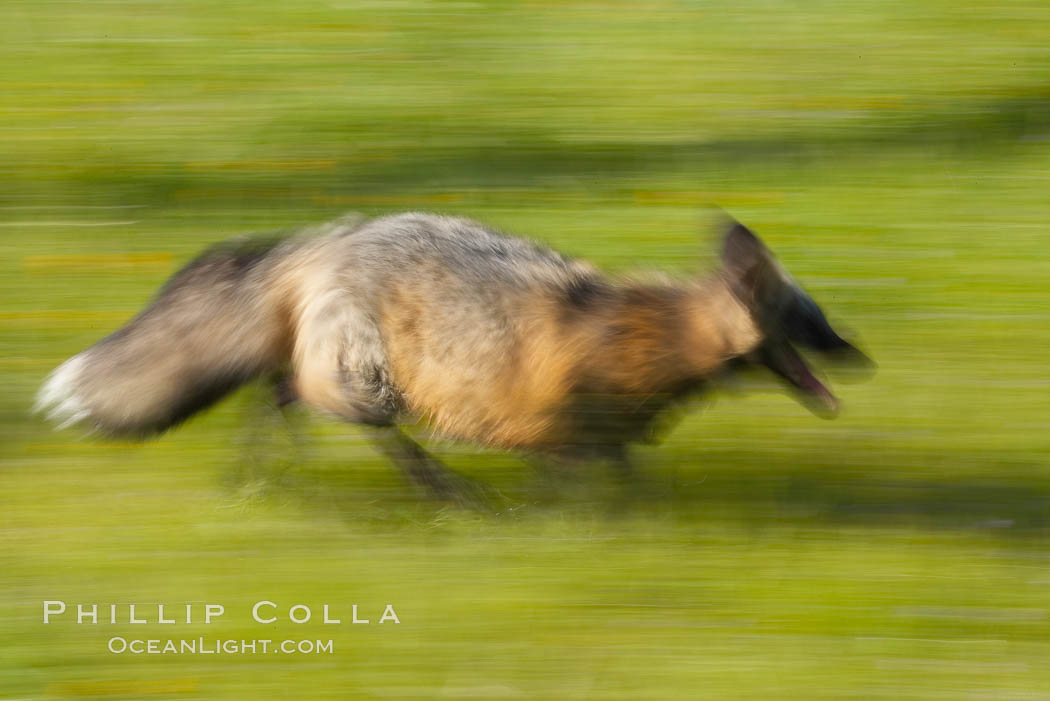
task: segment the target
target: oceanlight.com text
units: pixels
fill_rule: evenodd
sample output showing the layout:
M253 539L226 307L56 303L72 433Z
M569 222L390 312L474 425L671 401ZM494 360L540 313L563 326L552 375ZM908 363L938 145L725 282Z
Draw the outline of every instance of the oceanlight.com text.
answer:
M107 647L112 654L135 655L154 655L158 654L193 655L282 654L288 655L301 654L334 654L334 644L332 640L288 639L284 640L262 639L212 639L208 638L162 639L153 639L127 638L116 636L109 639Z

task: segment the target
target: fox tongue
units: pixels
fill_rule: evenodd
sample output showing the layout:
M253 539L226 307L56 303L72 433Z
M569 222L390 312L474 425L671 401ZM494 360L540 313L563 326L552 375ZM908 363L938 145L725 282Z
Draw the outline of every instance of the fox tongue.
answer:
M839 406L837 400L827 387L816 378L796 351L786 341L766 347L763 352L763 359L766 365L797 388L811 401L807 403L812 412L824 418L833 418L838 412Z

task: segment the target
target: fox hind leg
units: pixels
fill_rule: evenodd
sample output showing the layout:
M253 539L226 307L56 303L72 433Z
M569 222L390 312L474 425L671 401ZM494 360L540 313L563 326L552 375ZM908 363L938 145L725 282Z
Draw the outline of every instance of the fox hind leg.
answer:
M381 334L367 313L354 304L352 298L342 294L329 294L314 301L304 310L293 355L294 380L291 385L291 394L308 404L350 422L384 427L392 423L400 408L400 396L390 380Z
M257 495L279 486L285 485L289 478L287 471L291 466L301 462L306 446L301 418L291 406L295 400L286 377L276 375L268 379L252 384L246 389L247 395L239 428L234 442L238 453L236 464L223 477L223 484L243 497Z
M291 395L314 407L335 415L346 421L372 427L376 445L414 483L424 488L435 497L477 507L483 506L478 487L445 467L395 425L402 406L401 394L391 380L381 333L368 311L355 304L353 295L337 290L313 299L303 312L293 356L294 381L291 387Z

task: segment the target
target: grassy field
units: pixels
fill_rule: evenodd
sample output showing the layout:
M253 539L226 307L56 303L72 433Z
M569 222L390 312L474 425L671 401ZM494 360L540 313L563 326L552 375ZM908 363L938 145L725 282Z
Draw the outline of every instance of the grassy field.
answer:
M0 8L0 381L0 697L483 699L1050 698L1050 446L1047 356L1050 339L1050 9L1045 2L496 2L70 2L6 0ZM430 444L451 466L500 490L498 514L482 514L424 501L369 446L362 431L300 412L287 422L255 407L251 387L170 435L142 445L106 444L56 432L28 414L34 391L49 369L123 323L181 263L207 244L235 234L318 222L351 209L371 214L410 209L464 213L619 271L648 267L684 273L713 265L711 241L700 232L705 205L721 205L755 228L835 319L857 332L881 367L873 382L837 386L846 411L825 423L776 392L721 398L684 418L662 444L637 450L641 481L628 496L599 469L543 475L517 457L439 441ZM112 637L333 640L333 654L113 655L106 644ZM76 624L72 613L44 626L44 600L91 604L139 603L151 624ZM227 614L211 625L155 622L157 604L225 604ZM278 603L278 623L252 623L249 608L260 599ZM285 614L295 603L311 606L315 620L297 626ZM402 622L377 624L388 603ZM323 603L343 625L319 623ZM349 624L353 603L370 625Z

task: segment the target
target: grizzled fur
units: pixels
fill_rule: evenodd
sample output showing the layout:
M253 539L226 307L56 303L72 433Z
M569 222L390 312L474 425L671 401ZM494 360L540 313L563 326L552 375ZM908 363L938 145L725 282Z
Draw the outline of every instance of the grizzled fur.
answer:
M614 280L590 266L523 239L503 235L470 220L412 212L369 221L349 217L285 239L233 241L207 251L176 274L145 310L123 327L57 368L41 391L37 405L63 424L81 422L106 434L139 436L163 431L214 402L240 384L259 376L277 378L285 395L351 422L383 427L422 417L444 435L490 445L556 454L582 450L618 452L628 442L644 439L664 408L701 390L707 381L740 360L770 366L819 411L834 412L834 397L811 375L791 346L796 342L821 351L855 350L831 330L819 308L787 275L755 235L732 222L722 252L723 270L688 282Z

